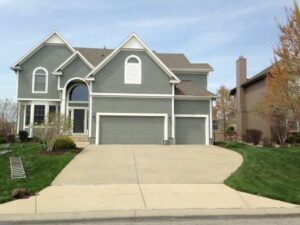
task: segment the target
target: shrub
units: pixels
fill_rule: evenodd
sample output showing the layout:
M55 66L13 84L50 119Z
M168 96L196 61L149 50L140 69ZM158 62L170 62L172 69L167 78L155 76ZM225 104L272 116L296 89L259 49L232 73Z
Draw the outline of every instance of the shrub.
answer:
M2 144L6 143L6 141L4 137L0 136L0 144Z
M57 150L61 150L72 149L76 148L76 145L72 139L66 136L61 136L57 138L54 144L54 149Z
M261 140L262 132L260 130L252 129L246 129L246 141L254 144L255 145L259 144L259 143Z
M20 130L18 134L19 140L22 142L26 142L28 139L28 132L24 130Z
M8 136L7 134L6 141L6 142L10 143L14 143L16 140L16 138L14 134L9 134Z
M229 141L227 142L226 142L225 146L224 144L225 148L235 148L239 147L239 144L237 142Z
M228 126L230 127L227 127L225 132L231 133L229 132L234 132L235 128L232 126Z
M300 132L292 132L288 134L287 143L293 144L300 143Z

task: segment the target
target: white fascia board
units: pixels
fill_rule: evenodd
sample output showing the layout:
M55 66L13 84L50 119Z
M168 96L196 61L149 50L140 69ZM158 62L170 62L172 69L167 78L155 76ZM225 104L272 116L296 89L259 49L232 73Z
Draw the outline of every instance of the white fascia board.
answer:
M174 78L174 79L179 81L179 78L158 58L142 41L135 33L133 33L121 43L118 48L117 48L107 57L86 76L89 77L96 74L102 68L120 51L124 45L126 48L126 43L130 41L132 38L136 38L138 42L142 45L150 57L157 63L158 63L161 68L167 73L169 77ZM140 48L139 48L137 49L142 49Z
M216 98L216 96L197 96L181 95L175 95L175 99L178 100L210 100Z
M212 69L196 69L180 68L170 68L171 71L176 72L186 73L186 74L194 72L197 73L207 73L215 71Z
M45 38L40 42L26 54L21 58L13 65L12 64L11 68L15 68L20 64L21 64L25 61L32 55L42 47L44 43L46 43L48 39L49 39L55 35L57 35L60 39L64 40L63 41L72 52L75 52L75 50L60 34L56 31L54 31Z
M55 74L60 71L67 67L78 55L84 63L92 70L94 68L82 54L78 51L77 51L74 53L58 67L51 73Z
M171 98L174 96L171 94L143 94L125 93L91 93L90 95L94 97L109 97L132 98Z

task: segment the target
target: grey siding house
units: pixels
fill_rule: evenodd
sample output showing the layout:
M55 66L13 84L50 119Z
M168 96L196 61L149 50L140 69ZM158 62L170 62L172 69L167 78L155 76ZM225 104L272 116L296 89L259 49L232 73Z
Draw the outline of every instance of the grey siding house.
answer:
M17 130L27 130L30 136L35 135L32 126L42 126L49 113L55 112L70 116L72 123L72 128L70 132L74 138L80 137L94 144L157 144L162 143L185 144L210 144L212 140L212 101L216 96L207 90L207 75L214 69L208 64L190 63L184 54L158 53L148 48L136 34L132 34L115 49L97 48L81 48L72 47L59 33L55 32L51 34L11 67L17 75L18 120Z

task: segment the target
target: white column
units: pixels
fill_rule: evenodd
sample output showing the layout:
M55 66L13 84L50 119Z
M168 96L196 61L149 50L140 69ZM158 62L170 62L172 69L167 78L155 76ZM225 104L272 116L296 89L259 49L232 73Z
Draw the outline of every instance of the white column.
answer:
M30 118L30 129L29 136L32 137L32 133L33 129L32 127L34 124L34 105L32 101L31 103Z
M62 90L61 95L61 107L60 105L61 114L66 115L67 115L65 109L66 111L65 107L66 103L66 95L65 90Z
M172 144L175 144L175 114L174 116L175 112L175 108L174 110L175 104L174 100L175 96L175 85L176 84L172 83L172 102L171 106L172 104L171 108L172 106L172 110L171 114L172 113L171 117L172 121L172 136L174 143Z
M210 131L210 138L213 138L213 129L212 122L213 124L212 119L212 100L210 100L210 116L209 114L210 118L210 129L209 127Z

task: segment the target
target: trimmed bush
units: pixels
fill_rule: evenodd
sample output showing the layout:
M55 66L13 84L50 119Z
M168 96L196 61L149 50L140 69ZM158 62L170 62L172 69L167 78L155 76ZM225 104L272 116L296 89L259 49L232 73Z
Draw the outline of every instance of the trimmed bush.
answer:
M262 132L260 130L252 129L246 129L246 141L254 144L255 145L259 144L259 143L261 140Z
M2 144L6 143L6 141L4 137L0 136L0 144Z
M76 145L72 139L66 136L62 136L57 138L54 144L54 148L52 149L57 150L61 150L72 149L76 148Z
M230 126L226 128L226 132L231 133L229 132L234 132L235 130L236 129L232 126Z
M295 143L299 144L300 142L300 132L292 132L288 134L288 137L286 142L292 144L297 144Z
M22 142L26 142L28 139L28 132L24 130L20 130L18 134L19 140Z

